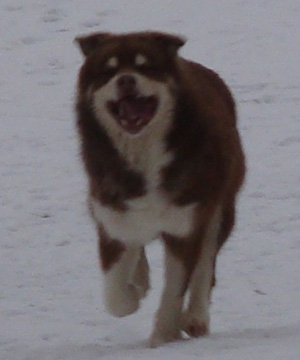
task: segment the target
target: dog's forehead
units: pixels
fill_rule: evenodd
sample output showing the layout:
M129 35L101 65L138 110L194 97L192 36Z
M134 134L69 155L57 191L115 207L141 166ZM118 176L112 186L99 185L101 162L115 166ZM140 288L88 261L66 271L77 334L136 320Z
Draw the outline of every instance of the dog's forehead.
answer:
M146 61L146 59L150 60L163 61L164 57L164 51L156 45L155 41L150 36L146 37L146 36L141 37L137 35L126 35L124 36L115 36L107 40L99 50L100 55L104 56L106 58L113 57L117 57L120 62L129 60L131 61L136 59L140 62Z

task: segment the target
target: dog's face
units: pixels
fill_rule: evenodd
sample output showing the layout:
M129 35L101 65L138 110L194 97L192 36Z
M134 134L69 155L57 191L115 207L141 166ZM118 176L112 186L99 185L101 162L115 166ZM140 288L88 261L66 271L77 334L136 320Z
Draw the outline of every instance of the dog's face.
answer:
M122 35L115 35L104 33L94 34L76 39L85 57L85 63L81 70L79 85L81 95L85 96L91 104L97 120L110 132L121 131L129 136L138 135L142 133L153 124L161 122L170 117L174 106L174 95L176 80L176 62L177 50L185 43L182 39L176 36L160 33L147 32Z

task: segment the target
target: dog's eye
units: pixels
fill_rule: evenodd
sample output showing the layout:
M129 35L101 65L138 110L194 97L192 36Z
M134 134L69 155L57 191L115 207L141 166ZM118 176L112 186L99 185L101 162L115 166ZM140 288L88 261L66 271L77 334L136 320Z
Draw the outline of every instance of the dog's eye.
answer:
M157 75L159 72L159 68L155 66L152 66L148 65L146 66L140 66L139 68L140 72L146 75L153 76Z
M135 67L139 70L144 73L154 73L158 71L158 68L150 58L144 54L138 53L135 58L134 61Z
M115 69L105 68L101 71L100 78L101 78L106 81L107 81L114 76L117 72L117 70Z
M118 71L117 70L116 68L109 68L105 67L102 71L102 73L110 75L108 74L114 74Z
M152 63L146 63L142 65L139 65L137 68L142 72L146 74L154 74L158 72L159 71L159 67L156 65Z

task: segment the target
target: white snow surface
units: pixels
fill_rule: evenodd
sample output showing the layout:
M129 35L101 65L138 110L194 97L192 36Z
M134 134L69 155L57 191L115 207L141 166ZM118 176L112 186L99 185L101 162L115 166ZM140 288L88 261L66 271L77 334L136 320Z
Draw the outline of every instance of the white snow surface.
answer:
M235 359L300 360L300 130L300 0L164 0L50 0L0 0L0 62L1 66L0 87L0 218L0 360L24 360L175 359L231 360ZM208 338L171 343L154 350L146 346L163 281L161 246L157 241L148 248L152 271L152 290L138 313L120 320L110 317L104 310L101 294L101 277L98 265L96 233L86 208L86 181L80 160L73 109L76 77L83 58L72 42L76 35L97 31L132 31L146 29L162 30L185 35L189 41L182 50L183 55L216 70L231 87L238 103L240 129L247 156L248 172L247 181L239 199L238 224L218 261L218 285L214 292L212 310L212 333Z

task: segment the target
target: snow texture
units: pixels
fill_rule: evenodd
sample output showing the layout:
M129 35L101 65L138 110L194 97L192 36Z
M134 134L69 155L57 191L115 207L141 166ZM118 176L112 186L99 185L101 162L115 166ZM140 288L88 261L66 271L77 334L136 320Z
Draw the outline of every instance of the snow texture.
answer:
M187 0L108 0L0 0L0 62L1 66L0 89L0 184L1 188L0 199L0 360L87 360L106 359L191 359L221 360L243 359L298 360L300 356L300 210L300 68L299 64L300 34L300 0ZM131 31L145 29L163 30L184 35L189 39L181 54L218 71L231 87L238 103L239 125L247 155L248 175L246 184L240 197L237 227L218 261L218 285L214 293L212 311L212 335L203 339L171 343L154 350L148 349L146 344L162 286L162 260L160 243L155 243L148 248L152 271L152 292L137 314L120 320L110 317L104 310L101 294L101 278L98 266L96 234L87 213L85 201L86 183L79 157L73 107L77 72L82 60L80 53L72 43L75 35L97 31Z

